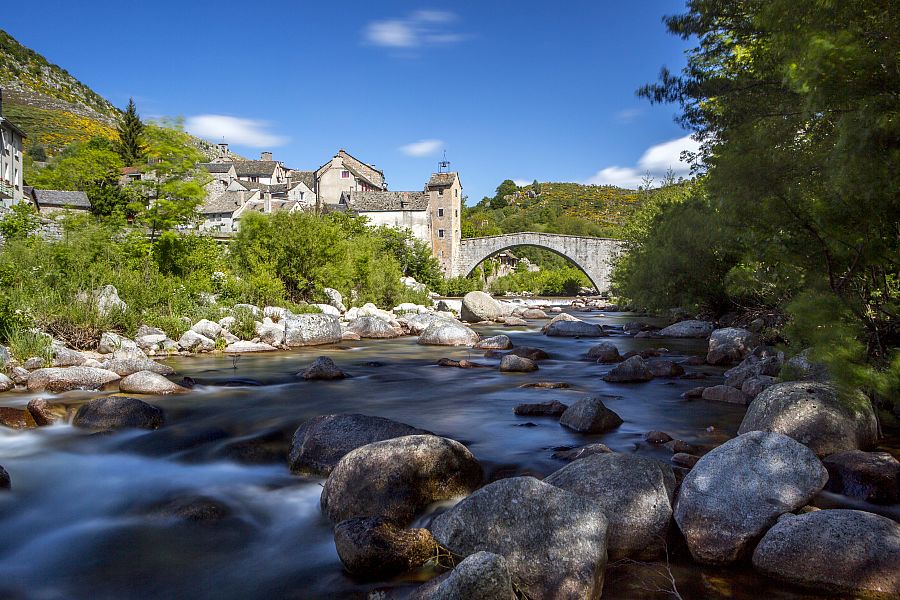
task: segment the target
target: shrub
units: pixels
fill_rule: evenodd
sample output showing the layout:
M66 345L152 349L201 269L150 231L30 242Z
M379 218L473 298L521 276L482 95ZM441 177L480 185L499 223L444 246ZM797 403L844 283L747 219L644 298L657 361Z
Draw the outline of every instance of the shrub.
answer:
M253 339L256 335L256 318L253 312L249 308L239 307L234 310L232 314L235 320L233 324L230 328L230 332L241 339L246 340Z

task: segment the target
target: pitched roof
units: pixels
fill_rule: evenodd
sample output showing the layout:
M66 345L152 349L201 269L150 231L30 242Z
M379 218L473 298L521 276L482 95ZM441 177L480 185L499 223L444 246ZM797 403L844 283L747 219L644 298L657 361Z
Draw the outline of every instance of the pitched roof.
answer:
M297 201L291 201L283 199L271 199L270 203L271 213L289 211L297 205ZM262 213L264 212L266 203L265 200L253 200L245 204L242 212L252 211Z
M423 211L428 209L428 197L425 192L409 191L360 191L352 190L343 194L343 198L351 210L359 212L390 211L408 210L413 211Z
M314 191L315 189L315 171L306 171L292 170L290 174L292 181L297 182L302 182L309 190Z
M454 180L456 180L458 176L456 172L451 172L449 173L433 173L430 178L427 184L426 188L449 186L453 184Z
M32 196L39 207L70 207L78 209L91 209L91 204L86 194L82 191L70 191L50 190L32 189Z
M233 163L229 162L223 162L221 163L199 163L198 166L204 169L210 173L228 173L230 170Z
M27 138L28 137L25 132L18 127L8 119L0 115L0 127L6 126L10 128L23 138Z
M234 165L237 176L262 176L271 177L279 163L276 161L235 161Z
M244 202L244 196L243 192L227 191L207 201L199 210L200 214L232 213L240 207Z
M343 167L351 172L357 179L362 179L373 186L379 188L385 188L383 172L370 165L363 162L341 149L336 156L342 158ZM331 160L323 165L316 171L317 173L331 164Z

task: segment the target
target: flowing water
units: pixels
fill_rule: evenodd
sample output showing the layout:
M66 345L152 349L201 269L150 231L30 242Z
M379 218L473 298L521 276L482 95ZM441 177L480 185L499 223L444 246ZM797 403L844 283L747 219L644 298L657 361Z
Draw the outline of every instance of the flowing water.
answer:
M394 419L464 442L485 467L488 479L524 474L543 477L565 464L552 456L555 449L602 442L617 451L647 454L668 461L672 453L643 442L643 433L656 428L698 446L713 446L736 434L744 407L679 398L689 388L718 381L722 369L688 367L709 374L709 380L659 379L643 384L606 384L599 377L608 368L583 359L587 349L599 340L543 337L535 320L528 329L478 328L483 336L506 332L516 345L540 346L552 355L535 374L502 374L494 369L460 369L435 366L438 357L467 358L495 367L498 361L473 350L417 346L414 338L372 340L265 355L179 357L168 361L181 375L193 377L199 385L188 395L147 399L165 410L167 425L158 431L123 431L98 435L63 424L30 431L0 430L0 463L10 473L14 490L0 495L0 598L68 599L179 598L228 600L258 598L365 598L375 590L402 599L427 573L414 574L388 581L358 582L343 571L333 545L330 526L318 511L322 479L297 477L289 473L284 456L291 433L304 419L323 414L355 412ZM747 568L703 569L675 551L667 572L665 563L615 565L607 570L604 598L665 598L671 571L684 598L806 598L814 596L760 578ZM606 405L625 419L622 427L603 435L579 435L560 426L554 418L514 416L514 405L556 399L568 404L587 394L603 394ZM159 508L177 499L201 496L218 500L228 508L223 520L199 522L176 518ZM666 345L675 361L704 353L705 342L693 340L648 340L614 336L609 339L623 352ZM318 355L328 355L353 378L334 382L304 382L295 374ZM586 320L621 326L630 316L577 313ZM521 383L558 380L572 384L570 389L524 389ZM2 405L23 407L33 395L4 394ZM62 395L73 402L97 395L80 392Z

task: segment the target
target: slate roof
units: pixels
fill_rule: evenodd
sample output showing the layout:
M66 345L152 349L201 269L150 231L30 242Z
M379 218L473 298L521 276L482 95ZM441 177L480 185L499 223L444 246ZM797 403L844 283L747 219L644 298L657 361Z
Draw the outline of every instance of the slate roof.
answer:
M297 205L297 202L293 201L274 199L270 201L271 213L286 211L289 211ZM250 211L262 213L265 211L265 200L255 200L245 204L244 211Z
M304 171L292 170L290 176L293 182L303 182L310 191L315 191L315 171Z
M413 211L423 211L428 209L428 197L425 192L407 191L358 191L353 190L344 193L344 198L350 209L357 212L392 211L408 210Z
M427 188L434 187L451 186L457 177L457 172L451 172L449 173L433 173L430 178L427 184Z
M83 191L70 191L50 190L32 189L32 196L39 207L68 207L88 210L92 207L89 199Z
M336 156L342 158L343 167L352 173L357 179L362 179L374 187L381 188L385 188L383 172L370 165L363 162L341 149ZM323 165L316 171L317 173L331 164L331 160Z
M227 162L225 163L199 163L198 166L204 169L210 173L219 173L221 174L228 173L233 163Z
M256 176L271 177L278 166L278 161L237 161L233 163L238 177L247 176Z
M209 200L200 208L199 213L204 214L232 213L236 210L243 204L243 196L242 192L230 192L226 191L218 196Z

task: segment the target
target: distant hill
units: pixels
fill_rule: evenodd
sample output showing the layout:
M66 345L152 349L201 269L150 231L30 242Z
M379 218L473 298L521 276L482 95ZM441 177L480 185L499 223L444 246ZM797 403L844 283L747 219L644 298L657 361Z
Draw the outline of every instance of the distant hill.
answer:
M3 114L27 133L26 153L32 153L39 145L50 157L69 144L99 136L115 139L116 125L121 114L120 110L59 66L51 63L40 54L24 46L5 31L0 30L0 86L3 90ZM209 159L216 155L216 145L195 137L197 146Z

